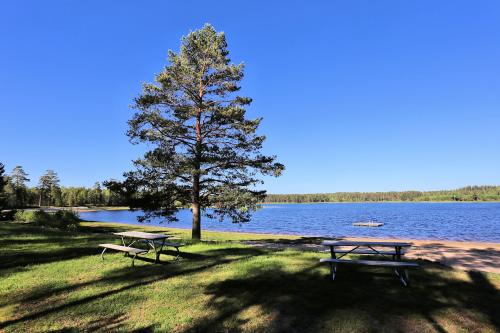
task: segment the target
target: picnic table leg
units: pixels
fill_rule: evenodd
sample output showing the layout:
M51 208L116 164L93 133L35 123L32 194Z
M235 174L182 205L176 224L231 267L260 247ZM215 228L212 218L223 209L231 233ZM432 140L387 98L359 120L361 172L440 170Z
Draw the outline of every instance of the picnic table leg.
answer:
M101 257L104 262L104 253L106 252L107 248L104 248L104 249L101 254Z
M148 252L146 253L149 253L151 249L155 252L155 256L156 254L155 244L154 241L143 239L145 240L143 240L146 245L147 249Z
M124 236L121 236L121 238L123 246L127 246L125 240ZM126 257L128 256L128 252L125 252L124 255Z
M331 263L330 266L331 273L332 279L332 281L334 281L336 276L336 270L337 268L335 263Z
M332 259L336 259L336 255L334 250L334 246L330 246L331 257Z
M159 262L159 258L162 250L165 243L165 237L162 241L161 245L159 249L160 250L156 252L156 248L155 251L156 255L156 259L155 261L156 263Z
M407 269L403 268L403 269L398 270L398 276L401 282L405 287L409 286L410 282L410 279L409 272Z
M397 261L401 261L401 246L396 246L395 248L396 252L395 250L396 254L396 259Z
M149 252L149 248L152 248L155 254L155 262L157 262L158 254L156 248L155 242L151 240L145 240L145 241L148 246L148 254Z
M179 247L175 247L177 252L177 254L175 260L178 260L180 256L180 254Z
M395 255L393 255L393 261L401 261L401 247L395 246ZM394 273L395 273L397 277L399 277L402 282L401 273L399 269L400 268L394 268Z
M336 270L337 268L335 263L330 263L330 269L332 280L333 281L335 280L336 274ZM334 246L330 246L331 257L332 259L336 259L336 255L334 250Z
M405 268L395 268L395 273L399 278L401 282L405 287L409 286L410 282L410 280L409 271ZM397 261L401 261L401 257L402 247L400 246L396 246L395 248L396 252L395 259Z

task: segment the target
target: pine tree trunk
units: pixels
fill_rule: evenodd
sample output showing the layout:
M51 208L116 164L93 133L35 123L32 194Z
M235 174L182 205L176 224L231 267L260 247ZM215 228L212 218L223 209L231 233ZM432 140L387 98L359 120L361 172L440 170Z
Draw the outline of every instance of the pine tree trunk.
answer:
M200 240L201 238L201 224L200 211L200 207L199 203L193 203L192 206L192 239Z
M192 227L192 239L201 240L201 227L200 204L200 175L199 173L201 165L201 127L200 120L201 114L199 111L196 118L196 148L195 173L193 176L192 201L192 216L193 220Z
M199 200L200 188L199 183L200 179L199 175L193 175L192 201L192 239L201 240L201 225L200 204Z

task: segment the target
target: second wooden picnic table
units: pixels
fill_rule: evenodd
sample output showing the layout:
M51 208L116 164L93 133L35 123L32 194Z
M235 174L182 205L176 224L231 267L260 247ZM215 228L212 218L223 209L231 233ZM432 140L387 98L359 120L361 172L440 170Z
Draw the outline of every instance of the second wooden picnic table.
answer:
M403 242L392 242L370 241L324 241L322 245L330 247L331 257L338 259L348 254L376 255L380 255L384 256L391 255L394 260L400 261L401 257L404 253L403 248L407 248L413 245L411 243ZM394 251L385 251L377 249L377 247L390 248L394 248ZM351 249L345 250L339 250L338 247L351 247ZM337 254L341 254L338 258ZM334 249L337 247L337 250Z
M324 258L319 261L330 263L332 280L336 279L335 278L338 264L349 264L373 266L379 266L392 267L404 286L409 285L409 274L406 268L414 268L419 266L416 263L404 262L400 259L404 253L403 249L412 246L412 243L402 242L361 241L346 241L325 241L321 244L330 248L331 258ZM368 255L377 255L385 257L392 257L392 260L345 260L341 258L349 254ZM379 248L392 248L395 250L382 250Z

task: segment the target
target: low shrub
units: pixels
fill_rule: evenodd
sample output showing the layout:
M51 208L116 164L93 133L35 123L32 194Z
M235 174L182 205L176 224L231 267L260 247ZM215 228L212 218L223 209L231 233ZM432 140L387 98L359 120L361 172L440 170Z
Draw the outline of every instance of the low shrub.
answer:
M30 223L34 223L35 221L35 212L37 211L32 210L26 211L20 210L16 212L14 216L14 220L18 222Z
M44 226L56 228L63 229L73 230L77 228L80 220L77 213L69 210L59 210L54 213L48 213L42 210L32 210L28 211L17 211L14 217L15 221L27 223L32 223L39 226Z
M71 229L73 230L77 228L80 220L79 216L76 212L69 210L60 210L55 213L51 215L51 222L52 226L57 228L64 229Z

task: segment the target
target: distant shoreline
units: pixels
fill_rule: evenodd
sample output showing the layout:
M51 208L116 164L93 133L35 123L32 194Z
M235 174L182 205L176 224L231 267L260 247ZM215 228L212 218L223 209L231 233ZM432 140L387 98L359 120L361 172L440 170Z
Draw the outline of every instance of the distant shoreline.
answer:
M305 203L338 202L500 202L500 186L496 185L475 185L473 186L466 186L458 189L444 190L421 191L415 190L400 191L356 192L294 193L285 194L273 193L267 193L265 199L266 203Z

